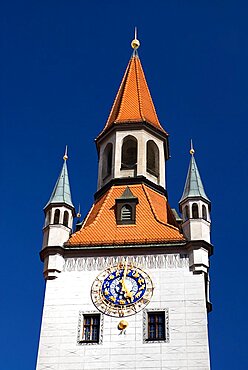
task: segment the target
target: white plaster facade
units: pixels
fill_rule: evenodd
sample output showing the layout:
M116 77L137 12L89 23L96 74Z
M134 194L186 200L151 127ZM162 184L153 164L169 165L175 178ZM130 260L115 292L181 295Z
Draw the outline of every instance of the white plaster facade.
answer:
M46 211L45 224L43 230L43 241L42 248L45 248L47 246L62 246L69 238L70 234L72 230L73 220L73 214L72 210L64 205L52 205ZM60 210L59 221L57 224L54 224L54 216L56 210ZM68 226L63 225L64 212L68 212Z
M120 331L116 328L120 320L103 314L102 344L78 344L79 321L81 313L98 312L91 300L91 286L98 273L110 264L115 263L116 257L94 257L68 258L61 265L62 259L56 261L62 270L54 280L47 280L37 365L37 370L47 369L52 370L124 369L140 370L144 369L189 370L210 370L209 359L207 320L205 292L205 281L203 273L193 274L189 267L190 261L187 255L174 254L176 255L149 255L133 257L128 256L151 276L154 286L153 297L145 310L168 310L168 335L167 342L155 343L148 343L144 341L144 324L146 327L145 315L142 311L126 318L129 324L125 334L120 335Z
M183 232L187 240L204 240L209 243L211 242L210 238L211 234L211 222L209 209L209 205L207 202L200 199L188 198L181 205L183 217L183 225L182 223ZM193 218L192 209L193 204L197 204L199 214L199 218ZM185 209L188 205L189 218L187 219L185 216ZM205 206L206 212L206 219L203 218L203 206Z
M98 179L98 190L113 178L124 178L141 176L145 176L149 180L156 184L166 188L165 169L165 156L164 141L143 128L138 130L126 131L114 131L105 137L101 142L99 156ZM123 141L126 136L133 136L137 141L137 170L129 169L131 170L121 169L121 154ZM159 176L157 177L148 172L147 171L146 156L147 143L150 139L157 145L159 152ZM111 174L104 179L102 175L103 171L104 150L109 143L112 143L113 147L113 157Z

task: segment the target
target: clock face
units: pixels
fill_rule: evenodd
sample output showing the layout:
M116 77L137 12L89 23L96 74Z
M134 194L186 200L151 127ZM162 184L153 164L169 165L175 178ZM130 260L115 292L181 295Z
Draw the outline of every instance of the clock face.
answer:
M143 309L150 301L153 291L152 281L148 275L139 268L130 263L121 263L115 266L111 267L99 274L93 283L91 293L92 300L95 306L102 312L108 315L118 317L133 315Z

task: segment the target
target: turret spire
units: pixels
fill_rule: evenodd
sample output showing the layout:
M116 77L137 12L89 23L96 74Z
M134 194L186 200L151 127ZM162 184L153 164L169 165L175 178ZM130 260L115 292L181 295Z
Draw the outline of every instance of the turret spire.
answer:
M183 194L179 203L183 202L186 198L189 198L200 197L210 202L205 192L203 185L197 165L194 157L195 149L194 151L192 140L191 141L191 146L190 150L191 158L188 171L184 189Z
M57 204L59 203L68 205L74 208L71 197L71 194L69 180L67 165L68 153L67 145L65 151L65 153L63 157L64 161L61 172L58 178L50 198L45 208L52 204Z

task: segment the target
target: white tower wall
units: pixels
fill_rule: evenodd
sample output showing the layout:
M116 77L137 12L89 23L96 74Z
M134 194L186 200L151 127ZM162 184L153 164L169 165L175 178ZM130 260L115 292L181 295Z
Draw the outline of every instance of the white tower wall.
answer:
M137 257L128 256L130 260L139 261L139 266L151 276L154 286L153 298L144 311L125 318L129 324L126 330L126 334L121 334L117 327L120 319L101 314L101 331L99 344L87 344L80 343L82 324L82 315L89 313L99 313L91 301L90 292L93 281L111 259L104 257L83 257L66 259L63 269L56 279L47 281L38 356L37 370L49 369L54 370L77 370L85 369L104 370L124 368L132 370L155 369L205 370L210 369L209 358L207 320L204 273L193 274L189 267L189 256L179 254L154 256L149 255ZM166 316L167 336L166 341L153 343L145 342L147 320L146 313L153 310L165 310ZM117 261L121 258L113 258L112 262Z

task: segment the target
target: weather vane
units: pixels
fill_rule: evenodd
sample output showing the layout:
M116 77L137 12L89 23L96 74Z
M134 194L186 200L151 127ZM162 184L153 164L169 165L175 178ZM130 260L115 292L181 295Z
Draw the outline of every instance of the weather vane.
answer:
M194 155L195 151L193 147L193 142L191 138L190 147L190 154L193 155Z
M132 48L135 50L137 50L139 47L140 46L140 42L137 38L137 27L135 27L134 34L134 38L131 43Z
M68 158L68 151L67 144L65 148L65 153L63 157L64 160L66 161Z

